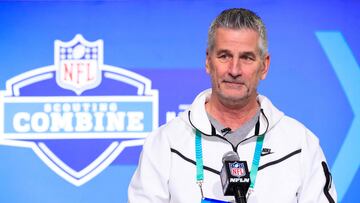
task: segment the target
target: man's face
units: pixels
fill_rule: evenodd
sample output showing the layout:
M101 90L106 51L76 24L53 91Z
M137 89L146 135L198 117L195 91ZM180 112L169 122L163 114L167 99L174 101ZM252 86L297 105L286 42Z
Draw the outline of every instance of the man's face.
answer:
M265 79L268 70L270 59L268 55L262 58L260 57L259 42L259 36L257 32L247 29L242 29L238 30L225 28L218 28L215 33L214 46L212 50L207 50L206 63L206 70L209 75L210 73L212 84L212 95L218 99L224 104L236 105L237 104L243 104L257 97L257 87L260 79Z

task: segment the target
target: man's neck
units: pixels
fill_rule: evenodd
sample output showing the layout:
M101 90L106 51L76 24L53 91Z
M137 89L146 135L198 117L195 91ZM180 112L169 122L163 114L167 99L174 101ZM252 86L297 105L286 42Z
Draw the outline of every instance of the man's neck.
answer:
M234 130L239 128L245 123L255 116L259 109L259 105L256 99L257 98L254 98L248 102L234 106L225 105L218 100L215 99L210 97L209 101L205 104L206 111L214 118L224 126L229 127Z

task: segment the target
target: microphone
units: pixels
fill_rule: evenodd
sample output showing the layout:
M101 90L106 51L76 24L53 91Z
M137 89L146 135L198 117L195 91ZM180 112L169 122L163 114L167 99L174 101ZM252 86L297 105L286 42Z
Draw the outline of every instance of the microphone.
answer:
M231 132L231 128L229 127L227 127L223 129L222 128L221 133L223 133L224 136L230 132Z
M236 203L246 203L246 194L249 188L250 184L250 177L246 161L240 161L238 154L232 151L229 151L223 155L222 162L223 162L223 166L221 170L220 175L223 191L225 196L235 196Z

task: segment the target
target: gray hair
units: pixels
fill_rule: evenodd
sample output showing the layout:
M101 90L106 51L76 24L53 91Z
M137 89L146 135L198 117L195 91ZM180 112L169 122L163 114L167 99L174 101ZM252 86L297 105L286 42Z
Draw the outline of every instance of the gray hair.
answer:
M250 29L256 31L259 35L259 44L260 56L263 58L268 52L268 44L266 30L265 26L263 22L260 17L253 12L249 10L242 8L233 8L225 10L212 22L210 27L208 31L208 42L207 46L208 50L212 51L214 47L216 30L219 28L242 29Z

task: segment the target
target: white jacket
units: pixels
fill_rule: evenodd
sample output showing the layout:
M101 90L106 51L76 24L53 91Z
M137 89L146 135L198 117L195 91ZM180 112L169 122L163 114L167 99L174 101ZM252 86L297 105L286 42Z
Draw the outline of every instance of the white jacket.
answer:
M204 178L203 189L205 197L228 201L234 201L234 197L223 195L222 187L218 173L222 166L222 158L225 153L233 150L230 144L217 136L211 135L211 126L205 110L205 101L211 95L211 90L206 90L198 95L189 109L180 116L156 130L148 136L145 142L138 167L133 176L128 191L128 203L200 203L201 199L200 189L196 182L195 147L195 127L206 135L202 135L202 148L204 168ZM314 203L337 202L335 188L330 175L327 171L326 161L318 140L315 135L300 123L284 114L272 105L270 101L264 96L258 96L258 100L265 115L260 114L260 135L268 126L263 145L263 149L271 150L269 155L261 156L253 194L249 196L248 203L293 203L297 202L304 203ZM236 147L241 160L246 160L250 171L257 138L252 138ZM253 129L247 137L255 135Z

